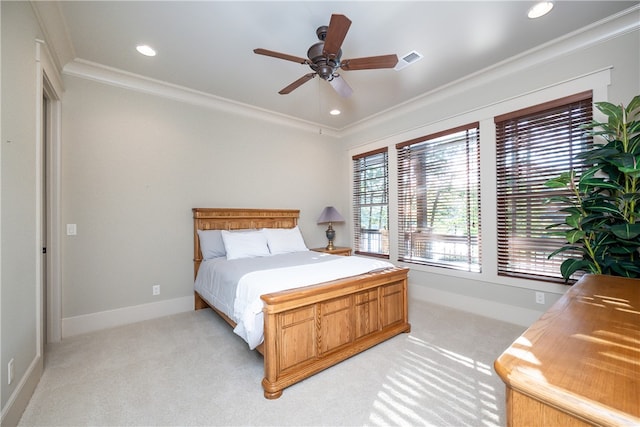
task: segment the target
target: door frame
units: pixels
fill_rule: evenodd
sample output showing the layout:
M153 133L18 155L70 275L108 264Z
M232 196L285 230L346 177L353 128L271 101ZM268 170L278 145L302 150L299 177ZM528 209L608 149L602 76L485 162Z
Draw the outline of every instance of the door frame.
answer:
M61 330L62 308L61 275L61 200L61 176L60 172L61 144L61 95L63 91L62 80L44 41L36 39L37 87L36 101L37 133L38 142L36 146L36 180L38 198L36 202L36 216L38 261L36 265L38 281L38 312L40 317L38 334L38 342L43 345L50 342L60 342L62 335ZM47 197L46 227L47 257L41 256L43 245L41 239L42 231L43 211L42 198ZM45 95L48 99L46 129L42 129L43 105ZM47 149L43 151L43 136L46 132ZM43 188L43 177L47 185ZM46 278L42 273L45 266ZM42 175L46 169L47 177ZM46 290L41 287L46 285ZM43 266L44 261L47 265Z

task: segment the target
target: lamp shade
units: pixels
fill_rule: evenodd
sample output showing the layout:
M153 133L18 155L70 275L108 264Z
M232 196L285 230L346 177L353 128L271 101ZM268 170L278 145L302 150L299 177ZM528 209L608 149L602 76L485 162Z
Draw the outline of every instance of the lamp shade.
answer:
M318 224L328 223L335 222L343 222L345 221L341 214L332 206L328 206L324 208L317 221Z

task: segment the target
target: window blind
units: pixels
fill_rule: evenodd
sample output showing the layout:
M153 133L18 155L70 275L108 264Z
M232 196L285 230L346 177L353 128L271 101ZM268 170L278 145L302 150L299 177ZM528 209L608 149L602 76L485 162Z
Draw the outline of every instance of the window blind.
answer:
M386 148L353 156L353 197L354 219L354 239L355 253L389 258L388 213L388 149Z
M481 270L480 231L480 153L479 123L471 124L402 143L396 145L398 160L399 261L438 266L476 272Z
M548 259L548 255L565 244L564 236L553 236L546 226L564 221L565 214L559 211L563 206L545 203L550 196L560 194L560 190L547 188L544 182L572 169L580 171L580 163L574 156L585 150L592 140L580 126L592 121L592 95L589 91L504 115L495 117L497 149L497 202L498 274L558 282L564 282L560 273L560 265L570 253Z

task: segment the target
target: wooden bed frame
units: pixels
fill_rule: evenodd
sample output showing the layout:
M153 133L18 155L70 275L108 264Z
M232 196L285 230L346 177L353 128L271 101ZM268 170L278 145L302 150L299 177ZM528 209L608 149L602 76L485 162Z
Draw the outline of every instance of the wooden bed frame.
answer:
M264 295L260 296L264 303L264 342L256 348L264 357L264 377L262 383L265 398L275 399L281 396L283 389L342 361L398 334L411 331L408 321L407 286L408 269L395 267L387 270ZM297 225L299 210L194 208L194 276L202 260L197 230L218 229L223 230L261 228L291 228ZM195 310L210 307L231 325L235 327L234 321L216 309L195 291Z

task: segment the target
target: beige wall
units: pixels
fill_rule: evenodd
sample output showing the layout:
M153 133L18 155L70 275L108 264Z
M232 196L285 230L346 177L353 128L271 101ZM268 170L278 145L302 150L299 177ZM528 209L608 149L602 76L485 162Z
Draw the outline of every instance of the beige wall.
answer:
M136 92L66 75L63 101L62 200L62 222L77 224L77 236L63 236L63 318L67 318L191 295L193 291L192 234L191 207L210 207L296 208L302 210L300 223L304 238L310 247L324 244L324 228L314 223L323 207L330 203L343 211L347 205L346 175L340 163L339 146L334 138ZM152 298L152 284L161 284L161 296ZM338 239L347 244L348 237L338 231Z
M39 284L37 273L39 266L38 262L37 189L37 141L36 122L38 118L36 111L37 90L36 71L36 41L41 35L29 4L25 2L0 2L1 16L1 137L0 141L1 175L0 239L1 243L0 272L0 347L0 399L3 421L15 422L15 414L7 414L7 405L21 398L19 387L22 381L33 373L38 378L42 363L38 339L39 305L37 288ZM8 362L14 360L15 377L9 386L7 377Z

